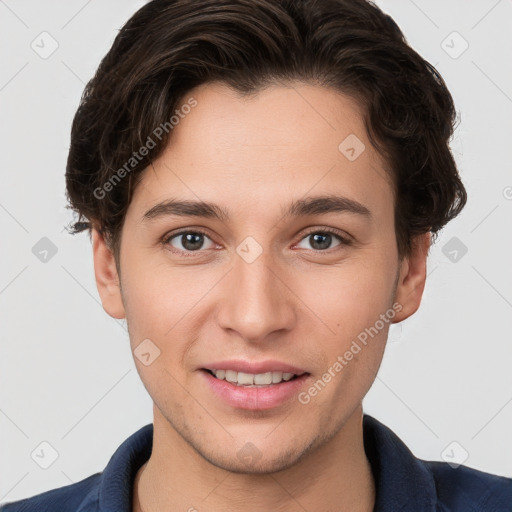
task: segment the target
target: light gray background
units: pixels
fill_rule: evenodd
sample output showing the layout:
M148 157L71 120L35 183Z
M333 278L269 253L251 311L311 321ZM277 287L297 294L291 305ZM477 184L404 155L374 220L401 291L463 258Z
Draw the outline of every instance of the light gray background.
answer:
M140 427L152 421L152 403L138 377L130 352L125 323L111 318L103 311L94 280L91 246L87 234L71 236L63 229L73 218L65 207L64 176L71 122L85 83L90 79L123 23L145 2L132 0L72 1L0 0L0 105L1 111L0 194L1 256L0 281L1 354L0 363L0 503L19 499L78 481L103 469L119 444ZM470 199L464 212L443 231L429 258L429 275L420 311L392 331L378 378L365 400L365 410L392 428L419 458L441 460L464 460L467 466L512 477L512 339L512 142L511 2L507 0L381 1L376 2L396 19L412 46L439 69L454 97L461 121L451 145ZM31 250L44 237L48 237L58 250L43 263ZM32 49L31 43L41 52L51 50L52 38L59 44L55 52L44 59ZM39 466L52 460L48 442L59 456L46 470ZM455 253L449 244L465 244L468 253ZM470 47L459 55L466 40Z

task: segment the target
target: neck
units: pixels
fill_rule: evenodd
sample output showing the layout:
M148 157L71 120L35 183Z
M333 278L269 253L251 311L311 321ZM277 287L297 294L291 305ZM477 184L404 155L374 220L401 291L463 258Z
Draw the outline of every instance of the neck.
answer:
M375 500L375 486L370 464L364 450L361 406L359 407L334 437L285 470L267 474L249 474L233 473L213 465L199 454L181 437L155 408L153 447L150 459L138 472L134 484L133 512L155 512L159 510L180 510L194 512L205 509L211 512L262 510L272 510L283 512L302 510L317 512L328 510L349 510L353 512L373 512Z

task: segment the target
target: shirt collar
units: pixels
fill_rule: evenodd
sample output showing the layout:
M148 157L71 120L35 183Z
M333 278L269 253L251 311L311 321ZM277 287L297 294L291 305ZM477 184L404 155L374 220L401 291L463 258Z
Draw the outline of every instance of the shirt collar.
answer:
M417 459L402 441L390 429L368 414L363 414L363 435L365 452L371 465L376 487L376 502L373 512L398 512L402 510L413 510L417 512L436 512L436 492L433 476L422 460ZM153 424L147 424L123 442L112 456L101 476L99 488L99 512L132 512L133 485L137 471L149 459L152 450Z
M140 429L122 443L114 454L103 472L99 490L99 512L132 512L132 508L133 486L136 474L142 465L149 459L152 450L153 432L153 424L148 424Z
M437 495L433 475L423 461L415 457L409 449L393 431L371 416L363 414L363 435L365 451L372 468L376 489L376 500L374 512L398 512L402 510L413 510L417 512L436 512Z

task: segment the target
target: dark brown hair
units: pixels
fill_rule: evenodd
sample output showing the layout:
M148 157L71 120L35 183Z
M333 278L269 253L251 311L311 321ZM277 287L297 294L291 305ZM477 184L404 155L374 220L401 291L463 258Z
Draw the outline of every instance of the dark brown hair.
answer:
M456 114L452 97L439 73L410 47L396 23L373 3L363 0L152 0L136 12L119 31L110 50L102 60L95 75L86 86L72 124L71 139L66 171L66 186L70 207L80 215L72 230L73 234L94 226L101 230L119 262L120 235L126 213L142 171L162 153L172 133L171 116L179 114L180 103L191 89L206 82L221 81L243 94L253 94L273 83L295 80L334 88L358 101L364 112L364 121L369 139L389 166L395 194L395 227L400 258L410 254L413 236L431 231L434 240L438 231L461 211L468 199L448 144L455 128ZM144 156L138 149L151 146ZM161 127L158 137L154 136L157 127Z

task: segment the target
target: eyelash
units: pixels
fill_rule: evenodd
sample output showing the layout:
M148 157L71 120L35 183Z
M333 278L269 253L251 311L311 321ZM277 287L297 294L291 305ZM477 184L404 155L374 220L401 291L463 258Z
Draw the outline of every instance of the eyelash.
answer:
M331 234L338 238L342 245L337 247L340 249L344 246L348 246L352 245L352 240L341 234L340 231L333 228L326 227L321 229L313 229L306 233L304 235L299 241L300 242L312 234ZM177 232L164 235L162 242L164 246L168 246L171 240L181 235L188 234L200 234L210 239L211 240L210 236L206 232L198 228L196 229L185 229ZM186 257L193 257L198 253L205 252L200 250L194 251L184 251L173 248L169 249L174 253L180 253ZM332 249L320 250L311 249L311 251L318 253L327 253Z

